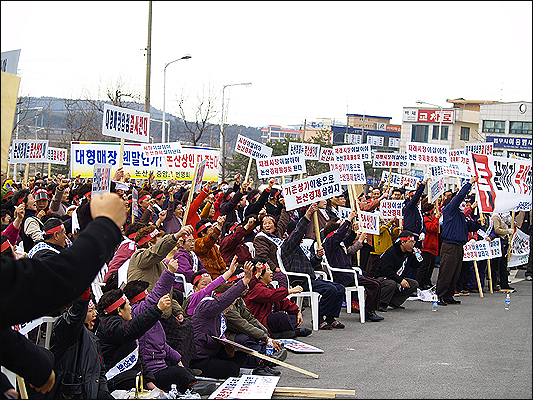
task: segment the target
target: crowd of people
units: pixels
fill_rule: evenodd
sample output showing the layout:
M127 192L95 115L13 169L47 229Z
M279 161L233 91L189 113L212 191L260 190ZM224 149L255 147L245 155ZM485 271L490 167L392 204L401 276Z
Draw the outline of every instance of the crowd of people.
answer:
M276 363L263 360L214 339L223 337L283 362L288 352L277 339L305 337L313 332L302 326L304 314L290 295L311 290L320 293L318 327L322 332L346 327L338 318L344 305L359 313L359 300L346 305L345 287L359 285L365 288L365 318L371 322L380 322L389 308L403 309L405 301L420 290L434 289L440 306L461 304L456 297L479 292L473 262L463 262L463 247L468 241L501 238L502 256L491 263L492 290L509 290L507 255L510 237L517 228L531 236L531 212L519 212L512 222L510 213L489 215L480 213L472 189L476 177L430 203L424 193L430 175L426 175L415 190L388 187L386 181L361 193L351 205L348 192L295 210L286 210L284 197L273 178L261 189L237 174L230 183L206 182L198 193L191 193L187 182L146 180L134 181L119 168L111 180L111 194L93 196L91 179L37 176L19 184L2 176L2 289L1 364L25 378L30 397L55 398L112 398L113 390L128 390L140 384L146 391L158 388L167 393L174 384L182 394L188 390L203 394L213 391L213 385L200 382L198 376L220 379L238 375L241 368L249 368L257 375L281 375ZM358 211L377 211L383 199L403 200L402 219L380 219L379 234L363 233L358 223ZM46 315L57 316L51 334L50 351L35 345L39 340L34 329L25 339L10 327ZM17 303L27 290L43 302L23 310ZM91 283L104 266L102 294L91 290ZM2 373L2 394L16 398L17 392ZM480 260L478 267L481 286L485 287L487 263ZM35 369L22 365L16 354L28 354ZM319 272L327 272L327 265L347 272L335 272L325 280ZM531 256L525 278L531 280ZM352 209L342 219L340 207ZM432 276L439 260L437 280ZM313 222L315 213L318 221L318 233Z

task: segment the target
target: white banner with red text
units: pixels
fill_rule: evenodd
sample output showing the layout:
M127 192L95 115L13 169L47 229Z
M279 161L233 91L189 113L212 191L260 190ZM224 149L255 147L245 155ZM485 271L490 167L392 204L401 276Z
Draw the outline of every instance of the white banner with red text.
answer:
M323 200L336 196L340 196L343 192L338 170L325 173L309 177L283 185L283 194L285 201L286 210L289 211Z

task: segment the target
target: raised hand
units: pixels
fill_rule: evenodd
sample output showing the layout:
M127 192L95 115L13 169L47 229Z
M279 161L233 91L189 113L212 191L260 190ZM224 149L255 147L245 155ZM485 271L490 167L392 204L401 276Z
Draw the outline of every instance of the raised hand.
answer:
M166 294L159 299L157 306L161 311L165 311L171 304L171 300L169 294Z

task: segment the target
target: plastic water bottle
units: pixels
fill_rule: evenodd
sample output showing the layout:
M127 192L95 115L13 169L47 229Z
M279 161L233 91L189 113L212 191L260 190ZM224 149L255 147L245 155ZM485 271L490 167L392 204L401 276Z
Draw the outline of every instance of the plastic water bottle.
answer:
M438 298L436 294L433 295L432 310L434 312L436 312L438 307Z
M170 399L177 399L180 395L180 394L177 389L177 385L175 384L171 384L171 389L168 394Z
M272 343L269 341L268 340L266 347L265 355L269 356L270 358L273 355L274 351L274 349Z
M423 258L419 249L415 247L414 246L413 251L418 262L422 262L423 260Z
M505 303L505 310L510 310L511 298L511 293L508 292L506 296Z

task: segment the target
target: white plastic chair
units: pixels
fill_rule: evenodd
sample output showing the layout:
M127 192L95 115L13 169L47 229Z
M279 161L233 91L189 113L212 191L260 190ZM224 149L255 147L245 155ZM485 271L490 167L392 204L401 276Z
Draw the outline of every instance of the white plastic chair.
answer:
M310 251L311 251L311 247L313 246L313 243L315 243L315 255L316 253L316 248L317 250L316 242L312 239L304 238L302 241L302 245ZM315 276L319 279L320 279L328 281L332 281L324 271L316 271L315 269Z
M94 295L96 302L98 302L103 293L102 291L102 287L105 286L104 279L106 272L107 274L108 268L107 264L104 264L103 266L91 284L91 290Z
M184 289L184 298L186 298L193 294L194 292L193 286L191 283L187 282L186 278L184 274L176 273L175 272L175 277L182 282Z
M298 307L301 309L304 296L305 297L309 297L310 301L312 316L313 330L318 330L319 322L319 302L320 294L312 290L311 279L306 273L289 272L285 269L282 261L281 254L281 247L279 247L276 254L278 260L278 264L282 273L284 273L287 277L291 276L295 276L302 277L306 278L308 282L309 291L303 291L299 293L291 294L286 297L290 298L295 297L297 302ZM290 279L289 281L289 288L290 286Z
M358 281L357 272L362 275L362 270L358 267L352 267L352 269L337 268L331 267L327 260L326 256L322 257L322 264L326 269L331 280L333 281L333 272L349 273L353 273L355 282L354 286L345 286L345 297L347 310L347 314L352 312L352 292L357 292L359 304L360 314L360 322L364 324L366 319L365 304L365 295L364 286L359 285ZM315 251L317 247L315 243Z
M254 242L246 242L243 244L247 246L249 251L252 258L255 258L255 249L253 243Z

